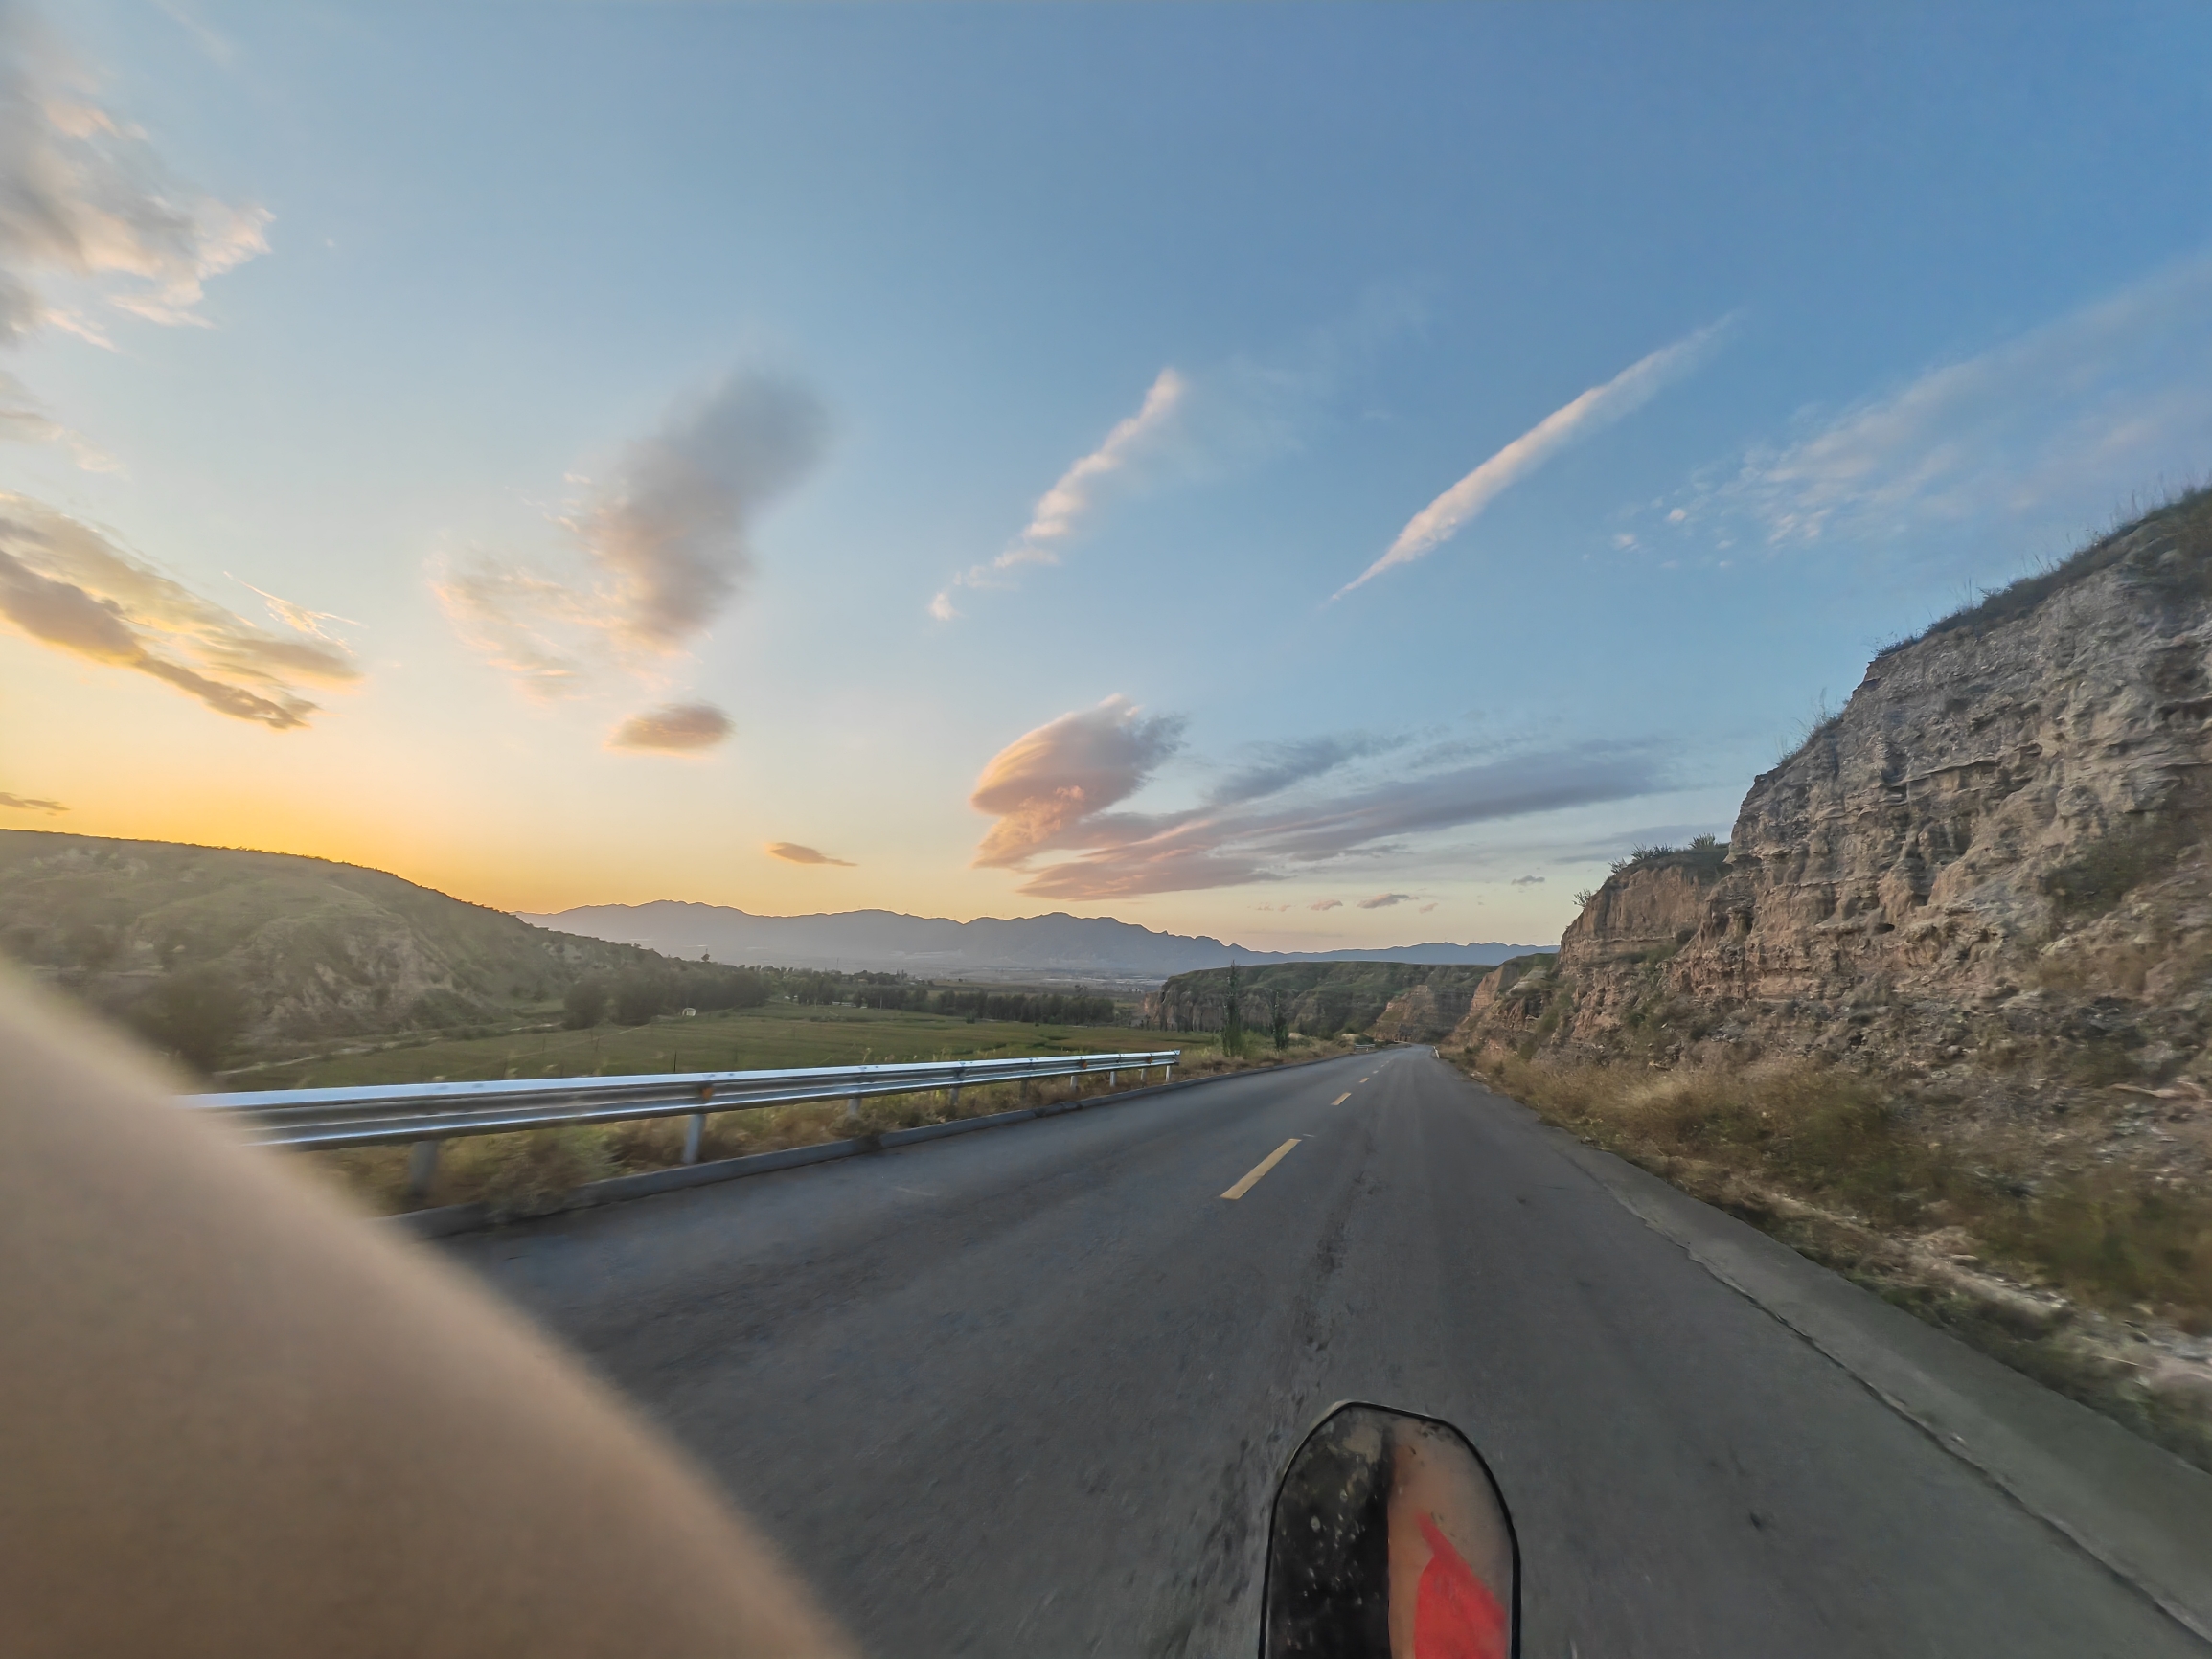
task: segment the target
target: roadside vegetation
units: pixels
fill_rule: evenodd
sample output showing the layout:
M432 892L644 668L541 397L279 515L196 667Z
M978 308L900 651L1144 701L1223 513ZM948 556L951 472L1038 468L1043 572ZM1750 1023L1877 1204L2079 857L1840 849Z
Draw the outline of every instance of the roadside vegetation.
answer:
M1142 1003L1141 1021L1152 1029L1176 1033L1220 1033L1232 1016L1244 1033L1270 1034L1279 1028L1322 1037L1367 1032L1396 997L1417 987L1429 986L1439 1001L1464 1009L1476 985L1493 970L1489 966L1407 964L1396 962L1330 962L1235 966L1189 971L1170 978Z
M2004 1124L1942 1124L1851 1071L1800 1061L1728 1067L1552 1062L1493 1048L1483 1057L1453 1055L1493 1087L1571 1132L1746 1220L2043 1382L2102 1410L2201 1466L2212 1469L2212 1403L2188 1376L2163 1375L2149 1348L2128 1337L2132 1323L2153 1318L2199 1339L2212 1334L2212 1195L2187 1186L2148 1188L2116 1170L2068 1167Z
M518 1033L335 1056L223 1079L227 1087L325 1086L541 1076L618 1075L1011 1057L1057 1054L1175 1051L1177 1079L1345 1053L1351 1041L1288 1037L1281 1048L1249 1035L1226 1053L1219 1034L1166 1034L1125 1027L1032 1025L832 1005L783 1003L708 1015L658 1017L643 1027ZM418 1198L408 1193L408 1148L400 1146L300 1154L304 1160L378 1213L481 1200L503 1214L529 1214L585 1182L679 1164L685 1120L672 1119L458 1138L445 1144L434 1187ZM701 1160L727 1158L1106 1094L1105 1078L964 1087L956 1106L946 1091L866 1100L855 1121L839 1100L711 1114L702 1140Z

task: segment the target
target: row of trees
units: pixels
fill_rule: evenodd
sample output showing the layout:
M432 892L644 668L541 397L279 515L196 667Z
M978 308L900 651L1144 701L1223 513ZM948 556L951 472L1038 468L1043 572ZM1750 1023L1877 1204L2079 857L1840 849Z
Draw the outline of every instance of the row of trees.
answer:
M1278 1053L1288 1049L1291 1021L1291 997L1280 987L1270 987L1258 992L1247 992L1240 983L1240 969L1232 963L1227 971L1226 986L1220 1004L1220 1029L1222 1052L1230 1057L1242 1057L1252 1039L1253 1024L1248 1021L1248 1005L1257 1004L1263 1028ZM1211 1011L1194 1009L1192 1015Z
M768 977L758 969L701 963L674 968L643 963L612 976L586 976L572 986L563 1000L564 1024L571 1029L585 1029L611 1019L620 1024L644 1025L658 1014L687 1008L708 1011L761 1006L771 998Z
M949 988L930 993L929 1011L968 1018L1045 1024L1107 1025L1124 1023L1124 1011L1111 997L1075 993L999 991Z

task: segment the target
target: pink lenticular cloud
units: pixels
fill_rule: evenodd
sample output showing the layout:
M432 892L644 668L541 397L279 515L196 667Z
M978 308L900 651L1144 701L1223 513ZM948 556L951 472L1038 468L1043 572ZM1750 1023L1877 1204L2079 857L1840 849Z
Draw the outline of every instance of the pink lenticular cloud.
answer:
M970 805L997 819L977 849L975 866L1020 871L1024 894L1085 901L1285 880L1347 856L1372 854L1410 834L1645 794L1660 786L1660 765L1650 746L1597 740L1552 751L1510 750L1471 763L1442 765L1466 754L1460 748L1410 758L1408 773L1327 783L1341 767L1393 752L1397 745L1361 739L1280 744L1193 808L1153 813L1119 809L1180 746L1182 721L1172 716L1146 716L1118 694L1090 709L1071 712L1022 736L992 759L974 786ZM1380 909L1416 896L1387 893L1360 902Z
M1022 736L992 759L975 784L970 805L999 819L981 843L974 863L982 868L1019 868L1046 850L1081 845L1101 830L1102 814L1142 786L1153 769L1178 747L1183 721L1174 716L1143 716L1136 705L1117 694L1087 710L1072 712Z
M766 844L764 850L767 855L784 862L805 866L832 866L845 868L856 868L853 861L828 855L813 848L801 844L780 841Z

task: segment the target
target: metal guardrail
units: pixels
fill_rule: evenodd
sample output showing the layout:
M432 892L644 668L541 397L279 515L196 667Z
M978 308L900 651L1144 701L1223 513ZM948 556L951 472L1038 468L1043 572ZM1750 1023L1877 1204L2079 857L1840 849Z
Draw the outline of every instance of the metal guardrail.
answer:
M963 1087L1103 1073L1111 1083L1121 1071L1146 1072L1157 1065L1169 1079L1181 1051L1162 1051L846 1067L546 1079L233 1093L181 1097L179 1105L234 1119L249 1140L273 1147L328 1148L414 1144L410 1185L425 1191L435 1171L439 1146L445 1138L543 1127L687 1116L684 1163L696 1162L707 1114L822 1100L844 1099L853 1117L865 1097L948 1090L955 1105Z

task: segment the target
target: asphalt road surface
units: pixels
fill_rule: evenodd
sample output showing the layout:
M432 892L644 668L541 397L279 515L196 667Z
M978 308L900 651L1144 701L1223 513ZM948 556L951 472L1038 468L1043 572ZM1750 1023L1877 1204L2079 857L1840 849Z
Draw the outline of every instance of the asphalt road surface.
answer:
M582 1351L712 1469L875 1655L1254 1655L1266 1508L1284 1459L1326 1406L1360 1398L1448 1419L1483 1448L1512 1508L1522 1547L1526 1654L1595 1659L1630 1655L2205 1656L2202 1645L1803 1341L1653 1232L1554 1147L1526 1111L1485 1093L1425 1051L1398 1049L545 1220L443 1245ZM1295 1144L1233 1200L1223 1195L1292 1139Z

